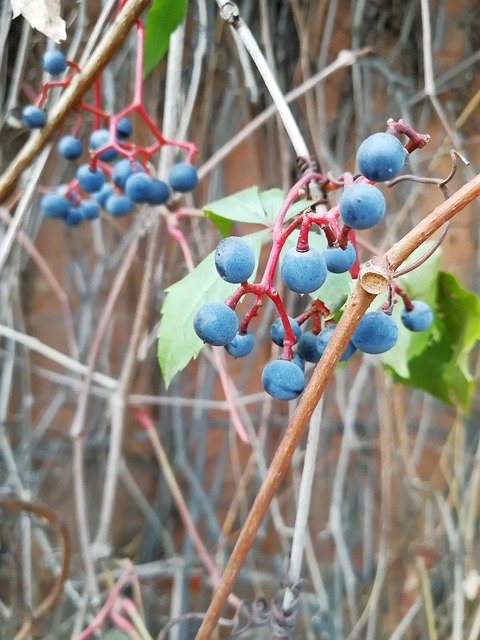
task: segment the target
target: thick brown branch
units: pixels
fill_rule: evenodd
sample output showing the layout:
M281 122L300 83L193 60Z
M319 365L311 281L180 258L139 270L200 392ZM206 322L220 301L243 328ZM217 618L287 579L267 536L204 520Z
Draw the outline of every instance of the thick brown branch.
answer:
M311 416L329 381L336 365L360 319L376 296L368 293L357 283L341 319L322 357L319 362L275 453L267 474L248 515L205 616L196 636L196 640L208 640L211 636L224 605L233 587L237 575L254 541L262 521L284 475L289 467L291 458L303 434ZM394 270L417 248L446 222L458 213L468 204L480 195L480 175L479 174L439 206L387 252L380 261Z
M12 191L21 174L31 163L43 149L46 145L59 131L63 123L91 86L103 69L112 58L126 38L139 16L148 5L151 0L127 0L126 4L113 23L84 67L64 93L56 106L49 115L46 125L37 133L32 135L30 139L18 154L0 178L0 203L3 203Z

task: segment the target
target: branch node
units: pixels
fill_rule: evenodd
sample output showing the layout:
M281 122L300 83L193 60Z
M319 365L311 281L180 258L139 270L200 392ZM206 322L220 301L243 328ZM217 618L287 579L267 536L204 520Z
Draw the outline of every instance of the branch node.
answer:
M368 293L378 295L387 289L392 278L391 273L386 264L375 260L375 258L363 264L360 269L358 279L361 286Z
M222 3L219 9L220 17L229 24L233 24L238 21L240 16L238 6L234 2L228 1Z

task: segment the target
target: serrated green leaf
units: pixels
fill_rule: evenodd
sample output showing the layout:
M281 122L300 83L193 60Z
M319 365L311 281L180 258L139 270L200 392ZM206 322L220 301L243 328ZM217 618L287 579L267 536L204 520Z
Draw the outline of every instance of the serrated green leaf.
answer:
M409 360L409 376L399 376L390 366L388 369L396 380L413 387L422 389L449 404L458 405L465 410L469 407L474 387L474 381L469 369L468 363L470 351L480 338L480 300L475 294L462 288L453 274L438 272L434 327L430 335L430 340L424 349Z
M164 56L168 48L171 34L183 20L186 12L186 0L153 0L146 17L145 24L144 58L143 65L143 76L145 77L151 72Z
M202 341L198 338L193 329L193 318L196 311L201 305L207 302L217 300L224 300L235 291L238 285L228 283L221 279L216 270L214 260L214 252L211 252L194 270L181 280L166 289L166 297L162 308L160 325L158 334L157 353L160 366L167 388L175 374L183 369L191 360L197 356L203 346ZM243 237L250 244L255 254L257 266L263 240L267 237L266 231L260 231Z
M207 216L214 215L228 220L268 226L272 226L285 198L282 190L277 188L261 192L257 186L252 186L221 199L204 205L203 210ZM313 201L301 200L290 207L286 216L286 220L303 211Z

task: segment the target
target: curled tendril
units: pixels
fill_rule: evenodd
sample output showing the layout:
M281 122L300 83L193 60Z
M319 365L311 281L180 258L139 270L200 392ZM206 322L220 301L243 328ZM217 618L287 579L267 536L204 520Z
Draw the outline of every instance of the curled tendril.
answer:
M405 181L411 181L426 184L435 184L440 188L446 201L450 195L446 185L452 180L456 173L458 167L457 158L461 159L464 164L468 165L469 163L458 151L451 149L449 153L451 160L451 168L449 174L444 178L437 178L421 176L417 176L410 174L403 174L385 183L387 187L391 187L400 182Z
M305 173L311 172L320 173L318 161L313 157L298 156L296 159L296 163L298 168L302 175L307 174Z
M20 513L25 512L35 516L39 519L42 524L58 535L62 542L61 564L61 568L50 591L44 599L33 609L27 613L21 627L15 635L14 640L23 640L29 636L36 622L52 610L59 599L61 595L64 583L67 578L70 558L70 540L68 530L64 522L59 519L56 513L44 505L25 501L13 496L3 497L0 498L0 508Z
M243 601L237 612L237 619L230 637L237 637L250 630L264 626L270 625L272 629L272 637L276 640L290 640L294 635L300 597L305 581L302 579L292 584L288 578L288 559L286 559L281 581L281 590L269 608L265 598L258 598L252 601ZM285 609L282 604L286 588L292 593L292 603Z
M404 275L412 271L418 267L426 261L430 257L431 257L440 246L444 240L447 234L450 227L450 222L447 222L439 238L431 248L422 256L416 260L412 263L402 269L396 271L393 275L394 278Z

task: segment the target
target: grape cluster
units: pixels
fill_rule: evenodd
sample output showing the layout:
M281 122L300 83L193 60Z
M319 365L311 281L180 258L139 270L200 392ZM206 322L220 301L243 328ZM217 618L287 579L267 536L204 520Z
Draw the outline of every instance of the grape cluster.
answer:
M270 297L280 315L271 326L269 334L272 342L282 348L281 357L266 364L261 375L261 382L266 392L276 399L290 400L299 396L305 385L305 362L318 363L334 332L336 325L332 315L320 299L314 297L325 282L329 273L339 274L350 272L354 278L358 264L355 242L355 231L372 228L384 218L386 211L385 197L372 182L384 182L398 175L407 160L407 151L398 138L391 132L372 134L360 146L357 153L357 164L361 172L355 176L343 174L344 181L333 183L319 174L310 177L310 181L317 180L326 192L344 186L337 205L321 215L307 209L275 235L273 245L263 278L257 283L247 282L255 270L255 260L252 248L243 238L234 236L223 239L215 249L215 265L218 273L225 281L241 285L226 302L207 302L198 309L193 320L194 331L205 343L224 347L229 354L236 358L247 356L254 348L254 336L248 328L250 322L257 314L264 296ZM391 349L397 342L399 330L392 312L397 293L404 303L400 321L409 331L422 331L429 328L433 321L433 312L424 301L410 299L402 289L392 282L388 302L375 311L369 311L361 319L339 361L346 361L357 351L370 354L381 354ZM310 305L298 318L289 317L273 284L273 277L278 265L283 284L293 292L314 295ZM308 238L314 224L325 233L328 246L323 252L309 245ZM245 294L255 294L255 302L241 322L234 309ZM288 236L300 226L296 247L282 251ZM421 135L409 129L417 138L416 148L423 146ZM310 320L311 328L303 329ZM276 218L281 227L283 219Z
M180 162L172 166L166 181L160 180L152 174L148 160L163 144L171 144L188 149L190 158L197 149L190 143L177 143L165 140L146 114L141 103L131 105L115 116L103 112L98 104L92 106L82 102L80 111L88 111L94 114L94 129L89 136L86 152L89 156L89 161L82 164L77 168L75 177L67 184L41 198L40 208L44 217L61 219L69 226L76 226L84 220L93 220L99 217L101 209L112 216L119 217L130 213L136 204L160 205L167 203L173 192L185 193L195 188L198 182L197 172L190 162ZM67 86L79 67L67 59L60 50L46 51L43 60L43 70L54 77L62 75L70 68L72 72L63 79L45 83L35 104L26 106L22 114L23 123L30 128L42 128L47 122L46 113L41 107L49 89L54 86ZM58 140L57 151L61 158L70 161L79 160L84 153L84 145L79 134L78 121L72 133L63 136ZM131 141L133 130L132 121L125 115L133 111L138 112L156 136L157 142L149 147L140 146ZM103 121L108 127L101 126Z

